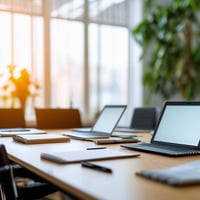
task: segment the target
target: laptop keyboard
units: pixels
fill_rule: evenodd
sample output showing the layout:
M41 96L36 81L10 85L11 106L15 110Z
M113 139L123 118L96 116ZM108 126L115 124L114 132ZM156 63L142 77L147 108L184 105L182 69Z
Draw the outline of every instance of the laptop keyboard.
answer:
M64 135L75 138L78 137L76 138L81 138L85 139L89 138L87 139L92 138L106 138L110 137L110 135L105 133L101 133L85 132L78 132L72 131L74 132L66 132L62 134Z
M183 148L170 146L163 146L155 144L142 144L142 146L147 146L149 148L155 149L156 148L168 150L177 152L181 152L190 151L190 149Z
M147 144L129 145L122 145L122 147L128 148L130 149L142 151L147 152L152 152L154 153L168 155L173 156L190 155L200 154L200 150L190 149L177 147L169 146L163 146L150 143L152 144Z
M73 135L85 136L89 136L87 137L92 136L97 136L95 137L101 136L99 137L103 136L102 137L104 136L109 137L109 135L105 133L98 133L86 132L82 133L81 131L81 133L75 132L77 133L73 133Z

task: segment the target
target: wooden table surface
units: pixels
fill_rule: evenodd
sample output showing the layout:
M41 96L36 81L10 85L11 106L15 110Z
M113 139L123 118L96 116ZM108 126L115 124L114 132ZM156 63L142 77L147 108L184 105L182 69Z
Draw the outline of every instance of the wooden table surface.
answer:
M142 200L154 200L159 199L166 200L170 199L183 200L191 199L192 200L200 199L199 195L200 193L200 185L184 187L175 187L145 179L134 174L137 172L144 169L159 169L173 166L187 162L200 159L200 156L191 156L175 158L153 154L140 152L140 156L135 158L128 158L109 160L95 161L95 163L111 168L114 172L110 174L81 167L80 163L70 164L57 164L49 161L43 160L40 157L41 152L58 152L78 150L82 150L91 147L97 146L94 142L81 141L72 139L68 142L63 143L37 144L28 145L15 142L10 138L1 137L0 139L1 143L5 144L11 160L18 163L37 174L59 187L63 190L70 193L75 196L82 199L90 199L127 200L131 199ZM138 136L142 141L148 142L151 138L151 134L140 133ZM119 144L116 145L105 145L109 148L130 152L131 151L123 148L122 149ZM61 130L48 132L50 133L61 132Z

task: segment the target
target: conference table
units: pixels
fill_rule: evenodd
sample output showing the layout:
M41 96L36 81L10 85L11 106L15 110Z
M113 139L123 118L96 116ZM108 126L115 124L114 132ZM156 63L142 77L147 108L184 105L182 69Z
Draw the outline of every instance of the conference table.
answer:
M146 169L159 169L173 166L187 162L200 159L200 156L189 156L176 158L153 154L140 152L138 157L116 159L96 161L92 162L110 168L114 171L111 174L82 167L80 163L62 164L58 164L51 161L44 160L39 157L42 152L64 152L78 150L84 150L89 147L100 147L101 145L97 145L93 142L72 139L68 142L43 144L33 144L29 145L13 141L12 137L1 137L0 139L1 143L6 145L10 160L21 165L55 185L63 191L73 196L78 199L85 199L90 200L90 199L119 200L128 200L132 199L141 200L151 200L160 199L164 200L173 199L190 200L200 199L200 185L196 185L181 187L174 187L158 182L146 179L136 175L136 172ZM149 142L151 137L151 133L138 133L138 138L145 142ZM119 143L110 145L103 145L108 148L131 152L133 151L121 148ZM47 134L55 133L60 134L65 130L49 130Z

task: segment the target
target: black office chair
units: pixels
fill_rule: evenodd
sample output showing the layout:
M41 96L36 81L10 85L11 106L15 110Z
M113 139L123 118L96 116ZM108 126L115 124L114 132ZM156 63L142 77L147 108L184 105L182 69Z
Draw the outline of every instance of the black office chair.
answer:
M154 130L155 127L157 122L157 108L153 107L137 107L139 108L135 108L133 114L130 127L131 128L145 130Z
M4 200L29 200L41 198L45 196L53 193L57 191L57 188L43 181L38 177L27 170L23 168L18 165L11 165L8 158L5 146L2 143L0 146L0 183L1 199ZM21 185L21 180L25 178L29 180L25 186L23 180L22 184ZM29 181L32 180L34 181Z

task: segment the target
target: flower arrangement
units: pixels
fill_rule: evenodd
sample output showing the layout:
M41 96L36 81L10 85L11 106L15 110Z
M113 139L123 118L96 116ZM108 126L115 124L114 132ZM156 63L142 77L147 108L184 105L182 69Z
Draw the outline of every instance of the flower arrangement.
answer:
M40 87L37 81L32 79L31 75L26 68L20 69L19 69L14 65L8 65L7 68L7 72L5 73L0 74L0 88L1 92L0 94L0 98L3 102L4 106L13 108L18 107L25 108L27 99L28 97L32 97L33 98L38 95L37 91L41 88Z

